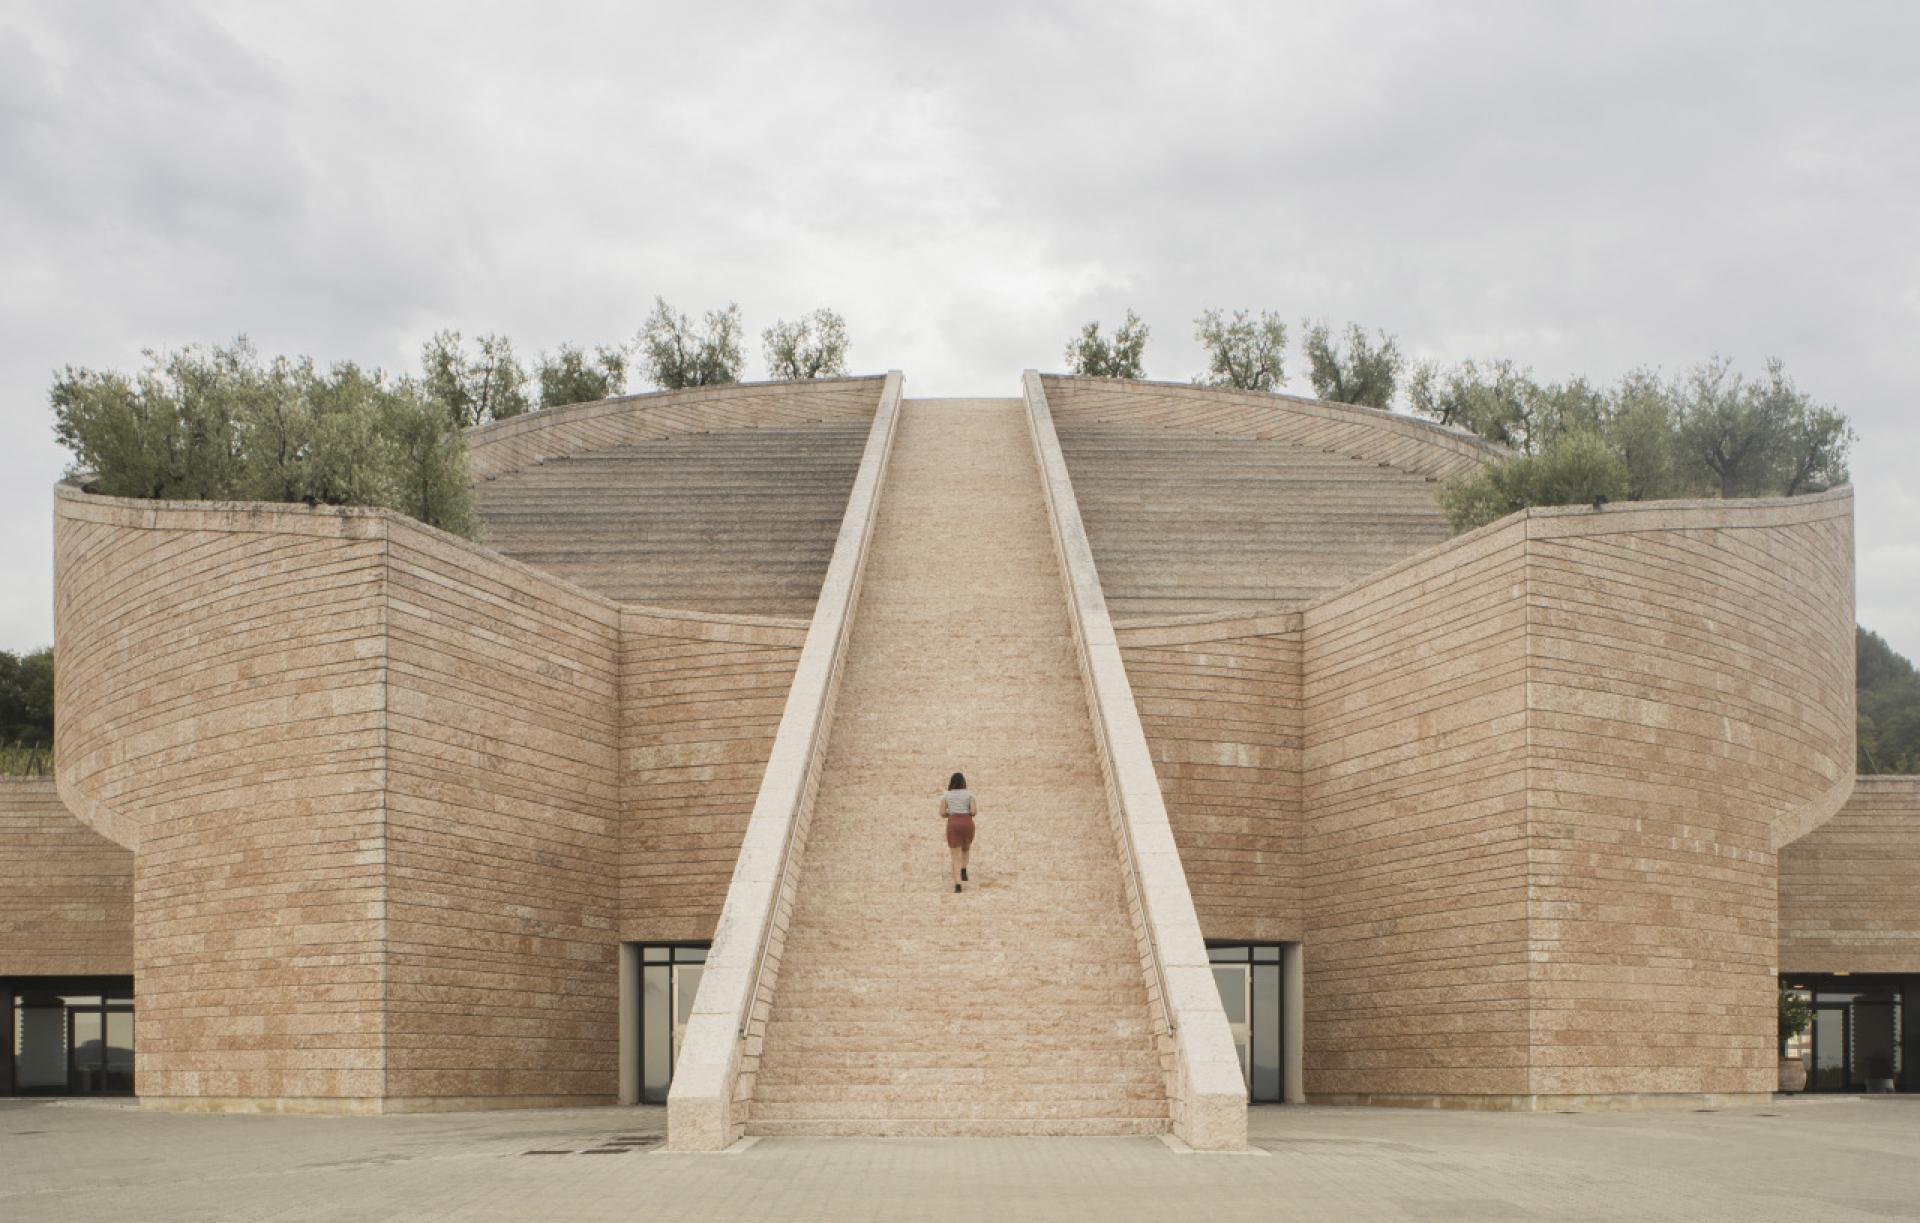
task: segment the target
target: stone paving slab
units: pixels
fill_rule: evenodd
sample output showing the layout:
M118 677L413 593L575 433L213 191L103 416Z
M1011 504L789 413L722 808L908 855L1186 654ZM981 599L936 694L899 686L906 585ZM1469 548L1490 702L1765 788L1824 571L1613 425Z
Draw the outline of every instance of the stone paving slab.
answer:
M1123 1220L1736 1220L1740 1223L1920 1220L1920 1099L1802 1099L1708 1113L1521 1115L1287 1106L1253 1110L1251 1155L1180 1154L1157 1138L884 1140L761 1139L736 1154L690 1155L659 1151L663 1109L598 1109L342 1118L162 1114L97 1102L0 1102L0 1220L158 1221L565 1220L1084 1220L1113 1223Z

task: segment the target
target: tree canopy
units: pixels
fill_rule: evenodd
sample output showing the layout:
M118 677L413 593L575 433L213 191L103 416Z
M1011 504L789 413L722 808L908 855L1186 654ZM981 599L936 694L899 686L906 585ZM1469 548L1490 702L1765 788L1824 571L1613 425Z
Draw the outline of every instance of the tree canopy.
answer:
M1277 314L1263 310L1256 319L1245 309L1236 310L1229 320L1220 309L1209 309L1197 317L1195 337L1207 350L1208 370L1194 380L1206 385L1257 391L1271 391L1282 382L1287 329Z
M51 394L57 438L74 454L74 471L90 475L90 489L113 496L192 500L258 500L389 507L456 534L471 535L475 529L463 434L444 405L415 382L341 362L322 373L308 357L277 357L265 363L243 336L227 347L189 347L165 354L147 353L148 367L136 374L68 367L57 376Z
M0 651L0 775L40 774L50 771L54 726L53 650L46 648L24 654Z
M545 409L610 398L624 394L628 361L627 352L620 347L598 346L590 358L579 345L564 342L553 355L543 354L538 358L539 408Z
M1894 651L1882 637L1863 628L1857 628L1856 651L1858 770L1863 773L1920 774L1920 674L1911 661Z
M1582 503L1602 494L1610 500L1789 495L1824 489L1847 479L1846 457L1855 436L1844 415L1797 389L1778 360L1770 360L1761 379L1745 380L1724 360L1714 358L1667 382L1650 371L1635 371L1606 389L1576 378L1563 383L1542 383L1511 362L1462 363L1443 374L1430 364L1415 370L1409 393L1414 413L1467 429L1519 452L1448 483L1441 496L1456 530L1470 529L1526 506Z
M706 313L703 328L696 328L687 315L674 311L663 298L656 298L654 311L645 322L637 340L643 366L654 385L667 390L738 383L743 366L740 317L737 304Z
M1386 409L1393 398L1404 362L1395 338L1380 330L1371 340L1360 324L1350 323L1345 334L1344 350L1333 340L1326 322L1309 320L1303 323L1303 349L1310 365L1310 379L1319 399Z
M1088 322L1066 346L1065 357L1070 372L1082 376L1137 380L1143 378L1143 356L1150 329L1129 308L1123 321L1110 338L1101 334L1099 321Z
M506 337L492 334L478 336L471 350L458 331L442 331L431 337L423 347L421 385L426 395L441 406L459 427L469 427L523 414L531 408L526 372L514 355L512 344Z
M800 381L826 377L841 377L847 374L846 357L848 342L844 319L835 311L822 307L791 322L781 319L762 333L763 353L770 379L778 381Z

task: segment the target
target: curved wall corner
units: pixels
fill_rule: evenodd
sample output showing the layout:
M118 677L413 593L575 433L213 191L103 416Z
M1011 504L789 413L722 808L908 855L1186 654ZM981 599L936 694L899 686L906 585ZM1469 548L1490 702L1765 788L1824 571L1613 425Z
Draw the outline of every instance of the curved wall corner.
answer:
M1508 452L1469 433L1389 411L1286 395L1168 383L1044 374L1042 382L1058 427L1094 422L1153 428L1192 430L1258 439L1283 440L1303 447L1330 451L1439 479L1470 471Z
M467 433L470 465L475 481L483 481L554 458L613 448L675 435L834 420L870 420L878 409L887 376L877 375L795 382L734 384L620 397L530 413L476 427Z
M1405 1101L1455 1097L1519 1108L1604 1097L1750 1097L1773 1089L1776 846L1835 811L1852 786L1853 726L1851 492L1797 498L1528 511L1457 539L1310 608L1305 614L1308 1090L1320 1099Z
M1843 808L1829 821L1781 849L1779 873L1779 958L1782 973L1920 973L1920 775L1860 776Z
M133 859L131 853L78 821L61 801L51 778L0 777L0 976L121 976L133 972Z
M135 851L135 963L141 1012L136 1055L142 1100L160 1107L351 1111L596 1101L612 1096L613 1064L618 777L617 608L527 568L386 511L120 501L60 488L56 508L57 749L60 794L85 821Z

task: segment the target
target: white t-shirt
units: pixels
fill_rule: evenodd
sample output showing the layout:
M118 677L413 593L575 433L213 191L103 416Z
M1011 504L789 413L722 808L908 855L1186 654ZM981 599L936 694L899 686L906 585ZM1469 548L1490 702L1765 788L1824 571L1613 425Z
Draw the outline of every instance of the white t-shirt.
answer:
M971 815L974 810L974 798L968 789L946 791L943 797L946 813L950 815Z

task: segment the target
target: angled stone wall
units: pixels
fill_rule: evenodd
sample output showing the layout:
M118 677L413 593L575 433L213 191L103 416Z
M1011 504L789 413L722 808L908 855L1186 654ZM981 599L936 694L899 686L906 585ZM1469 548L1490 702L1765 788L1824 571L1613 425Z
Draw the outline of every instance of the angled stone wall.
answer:
M0 777L0 976L127 975L133 971L133 854L75 819L60 800L53 779Z
M1860 776L1848 801L1832 819L1782 848L1779 857L1779 967L1784 972L1920 973L1920 776Z
M1303 864L1309 929L1305 960L1306 1087L1313 1097L1388 1095L1514 1097L1528 1093L1528 950L1526 521L1518 517L1447 546L1307 611L1304 628L1306 706L1303 778L1309 832Z
M388 533L385 622L388 677L385 725L385 1107L432 1108L612 1102L617 1059L616 926L619 799L618 613L607 604L437 533L395 522Z
M80 818L134 849L137 1070L143 1100L160 1106L359 1111L612 1096L618 609L517 564L388 512L121 501L60 489L55 517L59 792Z
M1846 491L1790 500L1531 511L1462 537L1306 612L1307 1068L1309 1092L1330 1099L1436 1099L1522 1107L1589 1098L1745 1095L1772 1089L1775 847L1796 829L1824 822L1850 792L1853 745L1851 495Z
M807 622L769 618L708 616L629 607L622 614L620 681L624 807L620 852L621 938L642 943L712 939L778 729L807 631Z
M1305 849L1300 764L1303 718L1300 615L1284 613L1265 616L1135 621L1115 631L1204 937L1224 941L1297 941L1304 937L1305 892L1301 860Z

